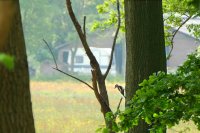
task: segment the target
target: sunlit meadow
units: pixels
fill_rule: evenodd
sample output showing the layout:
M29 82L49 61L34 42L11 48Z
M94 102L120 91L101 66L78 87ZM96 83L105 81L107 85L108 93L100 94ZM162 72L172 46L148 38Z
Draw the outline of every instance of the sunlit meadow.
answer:
M55 82L45 82L31 81L31 88L33 107L35 122L36 129L37 133L94 133L97 128L103 126L104 122L102 115L100 111L100 107L92 91L83 84L74 82L65 82L61 81ZM108 83L108 91L110 98L110 103L113 110L116 110L119 101L121 97L117 90L114 89L114 83ZM168 129L168 133L177 133L183 131L186 133L198 133L195 126L191 123L183 123L173 129ZM122 105L124 105L124 100Z

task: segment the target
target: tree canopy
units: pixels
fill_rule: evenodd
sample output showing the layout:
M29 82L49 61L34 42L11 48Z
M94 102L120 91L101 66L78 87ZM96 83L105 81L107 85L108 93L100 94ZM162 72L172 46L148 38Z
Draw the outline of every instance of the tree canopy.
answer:
M173 45L173 38L176 34L175 30L181 28L185 23L191 19L196 17L199 16L199 10L198 6L199 4L199 0L163 0L163 11L164 19L165 27L164 25L165 31L165 42L166 46L169 45ZM105 0L104 3L97 6L98 13L102 16L100 21L95 21L92 28L94 30L100 28L98 29L103 29L103 30L110 27L114 25L116 25L117 20L116 11L113 7L114 3L115 5L116 0ZM200 26L199 24L187 24L187 27L190 33L197 38L199 38L200 36L199 30L198 30ZM122 21L121 31L125 32L124 17L124 12L121 13ZM121 6L123 12L124 6L124 0L120 0L121 2Z

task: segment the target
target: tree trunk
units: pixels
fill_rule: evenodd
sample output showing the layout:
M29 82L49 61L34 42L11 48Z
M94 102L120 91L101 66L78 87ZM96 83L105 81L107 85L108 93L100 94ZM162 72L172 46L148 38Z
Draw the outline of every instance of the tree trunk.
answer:
M126 48L127 52L126 57L126 103L132 98L138 88L138 84L142 82L143 80L148 78L152 73L160 71L166 71L166 59L165 52L164 37L162 9L162 0L125 0L125 9L126 41ZM139 125L133 129L130 130L129 133L148 133L149 129L148 125L142 120Z
M33 116L32 111L31 94L30 96L29 82L28 67L26 54L25 47L24 37L22 27L20 11L19 2L18 0L13 0L9 5L2 13L13 10L12 19L8 20L9 24L8 36L6 41L4 42L4 46L1 51L7 54L14 56L15 60L15 65L14 70L10 71L6 70L1 64L0 69L0 115L1 113L0 120L0 133L35 133ZM8 19L7 17L3 18L4 20ZM4 4L1 0L0 4ZM7 34L6 32L3 34Z

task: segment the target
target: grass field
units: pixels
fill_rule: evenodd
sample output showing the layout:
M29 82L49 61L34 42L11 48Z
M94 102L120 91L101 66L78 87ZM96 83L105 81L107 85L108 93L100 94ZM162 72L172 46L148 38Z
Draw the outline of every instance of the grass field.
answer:
M31 81L31 90L32 98L35 123L37 133L94 133L97 128L104 124L104 120L100 111L100 107L92 91L82 84L74 82L65 82L61 81L55 82L38 82ZM110 103L113 110L115 110L120 99L120 95L117 90L113 89L115 84L113 83L108 83L108 90L110 98ZM176 127L168 130L168 133L175 133L185 130L185 133L198 133L195 126L191 123L183 123Z

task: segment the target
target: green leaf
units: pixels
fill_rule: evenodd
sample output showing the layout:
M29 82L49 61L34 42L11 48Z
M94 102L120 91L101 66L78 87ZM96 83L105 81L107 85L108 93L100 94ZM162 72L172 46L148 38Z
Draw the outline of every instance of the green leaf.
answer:
M109 133L109 129L105 128L102 130L102 133Z
M156 113L154 113L153 116L154 118L158 118L160 116Z
M13 57L9 55L4 54L0 54L0 63L2 63L7 69L12 70L14 67L14 57Z
M147 124L151 124L152 123L150 119L148 118L150 117L145 117L145 121Z

